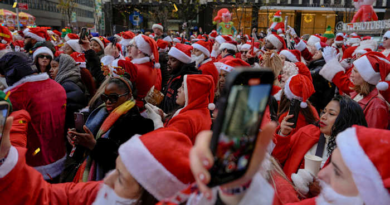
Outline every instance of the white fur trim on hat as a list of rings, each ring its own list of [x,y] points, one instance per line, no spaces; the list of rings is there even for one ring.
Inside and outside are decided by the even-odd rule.
[[[67,44],[76,52],[81,53],[82,51],[81,47],[79,43],[79,40],[70,40],[65,43]]]
[[[284,55],[287,59],[294,63],[299,62],[299,61],[296,57],[296,56],[292,54],[289,50],[282,50],[280,53],[280,55]]]
[[[171,42],[173,41],[171,37],[169,36],[165,36],[167,37],[163,38],[164,41]]]
[[[159,29],[163,30],[163,26],[159,24],[153,24],[152,29],[158,28]]]
[[[373,69],[371,64],[366,55],[361,57],[352,63],[354,64],[354,65],[363,79],[367,82],[372,85],[376,85],[380,80],[380,76],[379,72],[375,72],[375,70]]]
[[[337,59],[338,58],[334,58],[332,59],[324,65],[322,69],[320,70],[319,74],[325,78],[327,80],[331,82],[336,74],[342,71],[343,72],[345,72],[345,70],[341,65]]]
[[[137,181],[137,182],[157,199],[161,201],[166,198],[173,196],[179,190],[185,189],[188,185],[183,183],[175,176],[170,172],[157,160],[155,158],[145,146],[140,139],[140,135],[134,135],[130,140],[120,146],[119,151],[122,161],[126,168],[129,172]]]
[[[225,70],[226,72],[230,72],[235,69],[234,68],[234,67],[227,65],[222,63],[219,68],[221,69],[219,70]]]
[[[386,37],[390,39],[390,30],[386,31],[386,32],[383,37]]]
[[[295,49],[299,50],[301,52],[306,48],[306,44],[303,40],[299,40],[301,41],[295,46]]]
[[[94,37],[90,39],[93,40],[94,40],[101,46],[102,50],[104,50],[104,46],[103,42],[98,38],[100,37]]]
[[[196,43],[192,45],[192,47],[199,50],[208,57],[210,57],[211,54],[209,50],[201,45]]]
[[[318,37],[314,35],[311,35],[308,40],[307,43],[307,44],[311,46],[315,46],[315,43],[320,42],[321,42],[321,39]]]
[[[137,46],[139,50],[148,55],[149,56],[153,55],[152,54],[152,50],[149,44],[145,40],[142,36],[143,35],[139,35],[134,38],[134,39]]]
[[[46,39],[42,37],[41,37],[38,35],[31,32],[30,33],[30,29],[28,28],[23,31],[24,35],[32,38],[40,42],[45,41],[46,41]]]
[[[227,41],[221,36],[217,36],[215,39],[215,41],[219,43],[220,44],[224,43]]]
[[[40,54],[41,54],[45,53],[50,55],[53,60],[53,54],[51,50],[47,47],[40,47],[34,51],[33,56],[33,60],[35,61],[37,56]]]
[[[130,45],[130,43],[132,39],[128,39],[122,38],[122,40],[118,43],[122,45],[122,46],[126,46]]]
[[[337,146],[340,151],[343,160],[346,165],[351,172],[352,176],[360,195],[365,203],[365,204],[369,205],[380,204],[390,204],[390,195],[388,191],[384,186],[382,178],[380,174],[375,166],[366,154],[361,146],[357,137],[356,128],[352,127],[347,129],[339,134],[336,138]]]
[[[265,38],[269,41],[275,46],[277,50],[279,50],[283,47],[283,43],[274,35],[269,35]]]
[[[302,101],[302,98],[297,96],[293,94],[289,86],[289,85],[291,81],[292,77],[296,76],[294,75],[292,76],[290,76],[286,82],[285,85],[284,89],[284,93],[289,100],[296,99]]]
[[[240,51],[248,51],[251,47],[251,45],[249,44],[244,44],[243,46],[242,44]]]
[[[182,62],[188,64],[192,62],[191,56],[189,56],[175,47],[172,47],[168,53],[168,55],[173,57]]]
[[[219,51],[223,51],[224,49],[233,50],[236,52],[237,52],[237,46],[233,44],[229,43],[222,43],[220,47],[219,46]]]

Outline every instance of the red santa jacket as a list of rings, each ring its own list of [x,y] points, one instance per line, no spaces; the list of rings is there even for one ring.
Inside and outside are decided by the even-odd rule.
[[[65,160],[66,149],[65,151],[64,129],[66,106],[66,93],[64,89],[61,85],[50,79],[46,72],[41,74],[28,76],[20,80],[10,87],[5,90],[5,92],[11,91],[10,98],[14,111],[25,109],[31,116],[31,125],[28,129],[28,133],[27,154],[26,158],[28,164],[42,173],[45,179],[53,178],[59,175],[62,171],[63,164]]]
[[[192,75],[185,75],[183,82],[184,84],[184,91],[186,98],[185,106],[181,109],[176,112],[174,116],[170,120],[165,123],[165,127],[175,129],[179,132],[186,134],[194,144],[197,134],[201,131],[206,130],[210,130],[211,126],[211,118],[210,111],[208,108],[210,101],[210,93],[214,94],[213,90],[214,86],[210,76],[206,76],[211,82],[205,81],[201,81],[196,78],[206,77],[202,75]]]
[[[25,148],[27,147],[27,139],[28,127],[31,120],[30,114],[27,111],[23,110],[18,110],[20,111],[15,111],[11,113],[11,115],[14,119],[13,118],[13,123],[10,132],[10,140],[12,145],[16,147],[20,147]]]
[[[5,163],[0,168],[0,196],[2,203],[6,204],[23,205],[23,204],[36,205],[89,205],[93,203],[100,187],[101,182],[75,183],[50,184],[43,179],[41,174],[31,167],[26,164],[26,149],[12,147]],[[3,174],[7,174],[4,177]]]
[[[220,60],[219,61],[219,62],[224,63],[229,60],[235,59],[236,58],[232,55],[228,55],[224,57]]]
[[[314,125],[307,125],[307,126],[300,128],[295,134],[286,136],[285,137],[275,134],[276,141],[276,145],[271,155],[280,162],[287,177],[291,180],[291,175],[297,172],[300,166],[304,159],[305,154],[318,142],[320,135],[320,129]]]
[[[150,61],[149,57],[143,57],[145,58],[133,59],[132,62],[136,67],[137,69],[137,75],[136,79],[135,86],[137,90],[137,95],[136,102],[137,100],[137,105],[140,109],[144,107],[142,99],[147,95],[152,86],[155,86],[155,89],[160,90],[161,90],[161,83],[162,81],[161,70],[153,67],[153,63],[151,62]]]
[[[309,125],[306,121],[306,120],[302,112],[299,112],[297,123],[295,128],[294,128],[290,134],[291,135],[292,135],[296,132],[301,128],[306,126]],[[314,106],[310,105],[310,108],[313,114],[313,115],[316,119],[317,122],[319,120],[319,116],[317,111],[316,110]],[[278,120],[279,122],[279,124],[281,124],[284,118],[287,116],[288,112],[284,112],[286,113],[281,114]],[[280,125],[279,125],[276,130],[276,133],[278,133],[280,129]]]
[[[219,79],[219,73],[215,65],[213,60],[210,58],[208,58],[208,59],[204,61],[200,64],[198,69],[203,72],[201,73],[204,74],[212,76],[214,83],[214,87],[217,88],[217,86]]]
[[[300,201],[298,197],[298,195],[291,182],[290,182],[284,178],[279,174],[277,172],[273,172],[272,176],[273,180],[274,183],[270,183],[273,187],[275,190],[273,202],[273,205],[283,205],[287,203],[299,202]]]

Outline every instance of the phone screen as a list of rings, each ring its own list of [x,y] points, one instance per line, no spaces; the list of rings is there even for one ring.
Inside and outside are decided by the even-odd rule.
[[[4,105],[0,105],[0,114],[1,112],[0,117],[0,149],[1,147],[1,143],[3,135],[3,130],[6,123],[6,119],[7,119],[9,112],[8,114],[9,110],[9,107],[10,106],[2,104]]]
[[[227,100],[227,105],[221,131],[219,137],[217,149],[215,155],[216,159],[213,172],[217,177],[220,176],[229,175],[235,172],[245,172],[248,166],[254,147],[262,117],[268,102],[269,94],[272,88],[272,84],[259,84],[255,85],[233,85]]]

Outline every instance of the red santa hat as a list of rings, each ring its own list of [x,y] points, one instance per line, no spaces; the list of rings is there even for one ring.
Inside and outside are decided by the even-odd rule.
[[[339,134],[336,138],[336,142],[342,158],[345,164],[352,173],[352,177],[358,190],[360,196],[366,205],[390,204],[390,168],[388,158],[390,154],[390,131],[382,129],[366,128],[366,127],[354,125],[352,128],[349,128]]]
[[[274,14],[274,17],[282,17],[282,13],[280,10],[278,11]]]
[[[382,36],[385,37],[389,39],[390,39],[390,30],[386,31],[386,33]]]
[[[308,40],[307,43],[307,44],[311,46],[315,46],[315,43],[320,42],[326,43],[327,39],[326,37],[321,36],[317,34],[313,35],[311,35]]]
[[[206,95],[206,99],[208,99],[208,108],[209,110],[213,110],[215,109],[214,98],[215,87],[213,86],[215,85],[212,76],[208,75],[198,75],[194,74],[196,75],[185,75],[183,80],[184,88],[185,99],[185,103],[184,108],[179,112],[184,112],[184,111],[192,108],[188,106],[191,102],[197,101],[195,100],[200,99],[204,100]]]
[[[123,46],[127,46],[129,45],[131,40],[135,37],[135,34],[134,33],[130,31],[125,31],[127,32],[123,32],[121,33],[122,39],[119,43]]]
[[[190,167],[189,160],[189,152],[192,146],[190,139],[185,135],[179,132],[168,130],[170,129],[160,129],[141,136],[137,135],[133,136],[128,141],[121,145],[118,151],[124,165],[129,172],[137,182],[159,201],[170,197],[188,187],[194,180]]]
[[[215,30],[214,30],[209,34],[209,38],[211,39],[215,39],[218,35],[217,31]]]
[[[233,41],[227,41],[223,43],[222,43],[219,48],[220,51],[223,51],[224,49],[233,50],[236,52],[238,51],[237,48],[237,42]]]
[[[158,28],[159,29],[163,31],[163,27],[161,23],[156,23],[158,24],[153,24],[152,29]]]
[[[55,58],[53,57],[53,53],[48,47],[44,46],[37,48],[33,53],[33,60],[35,61],[37,56],[41,54],[47,54],[51,56],[51,59]]]
[[[298,70],[298,74],[299,74],[303,75],[307,77],[312,81],[312,78],[311,73],[309,69],[304,63],[300,62],[296,62],[295,65],[297,66]]]
[[[177,43],[181,43],[182,39],[181,37],[177,37],[173,39],[173,42]]]
[[[79,40],[70,40],[65,43],[67,44],[76,52],[81,53],[82,51],[81,47],[79,43]]]
[[[368,40],[372,40],[374,39],[370,36],[366,36],[361,39],[364,41]]]
[[[96,41],[101,47],[103,51],[104,50],[106,46],[111,42],[109,41],[105,38],[101,36],[98,37],[95,37],[91,38],[91,42],[92,40]]]
[[[4,44],[0,43],[0,51],[7,50],[5,49],[11,48],[6,44]]]
[[[335,42],[336,44],[340,43],[344,43],[344,34],[342,33],[337,33],[336,35]]]
[[[215,63],[205,63],[198,69],[201,69],[203,75],[208,75],[212,77],[214,82],[214,88],[216,89],[218,84],[219,78],[219,74],[218,70],[215,65]],[[208,61],[212,62],[210,58]]]
[[[205,41],[206,40],[205,37],[201,36],[203,35],[198,35],[195,40],[194,38],[193,41],[198,41],[202,40]]]
[[[284,93],[289,100],[291,100],[296,99],[301,101],[300,107],[302,108],[306,108],[307,106],[307,101],[311,95],[315,93],[315,90],[312,81],[308,77],[304,75],[299,74],[297,75],[292,76],[286,81],[284,89]]]
[[[34,28],[27,28],[23,30],[23,33],[25,37],[30,37],[34,39],[39,42],[46,41],[50,40],[50,38],[48,34],[46,29],[38,27]]]
[[[218,36],[215,38],[216,42],[218,42],[220,44],[230,41],[233,41],[232,37],[231,37],[227,35],[220,35],[222,36]]]
[[[316,44],[315,42],[315,47],[317,50],[321,50],[319,49],[324,48],[328,46],[326,43],[321,42],[317,42]]]
[[[211,42],[207,42],[202,40],[200,41],[199,41],[193,44],[192,47],[201,51],[206,57],[210,57],[211,53],[212,47],[210,43]]]
[[[240,51],[248,51],[252,48],[252,44],[251,42],[247,42],[247,43],[243,45],[240,47]],[[256,47],[256,43],[255,42],[254,51],[255,52],[257,52],[259,50],[257,46]]]
[[[358,59],[353,62],[354,65],[363,79],[367,82],[372,85],[377,85],[381,78],[381,77],[380,73],[383,72],[384,77],[386,78],[387,74],[387,70],[389,69],[390,63],[382,53],[376,52],[367,52],[369,53],[365,54]]]
[[[60,39],[62,35],[61,32],[60,32],[57,30],[53,30],[54,35],[55,33]]]
[[[159,52],[167,52],[169,49],[168,44],[169,44],[168,42],[161,39],[158,39],[157,41],[157,45],[159,49]]]
[[[225,62],[220,66],[219,65],[220,70],[225,70],[223,71],[229,72],[233,71],[235,68],[236,67],[251,67],[249,66],[251,65],[246,62],[238,58],[234,58],[236,59],[232,59]]]
[[[2,39],[1,43],[6,44],[11,43],[13,41],[11,32],[10,32],[8,28],[0,25],[0,38],[2,38]]]
[[[171,42],[173,41],[171,37],[169,36],[165,36],[167,37],[163,38],[164,41]]]
[[[342,60],[349,58],[353,58],[353,55],[352,55],[355,51],[358,46],[354,46],[350,47],[346,49],[345,50],[343,53]]]
[[[301,62],[301,55],[300,51],[296,50],[290,50],[284,49],[286,50],[282,50],[279,55],[283,55],[291,62],[295,63],[297,62]]]
[[[376,50],[378,45],[377,42],[378,41],[372,40],[364,40],[366,41],[361,41],[359,46],[357,47],[355,51],[352,55],[352,56],[355,55],[360,52],[360,54],[363,54],[367,52],[368,51],[372,51]]]
[[[158,51],[157,44],[153,39],[147,36],[143,35],[139,35],[134,38],[135,43],[137,46],[137,48],[145,54],[149,56],[150,58],[154,63],[154,67],[156,68],[160,68],[159,59],[159,55]]]
[[[191,55],[191,51],[193,48],[194,47],[184,44],[178,43],[173,47],[172,47],[168,53],[168,55],[173,57],[183,63],[188,64],[192,62]]]
[[[79,66],[81,68],[86,68],[86,61],[84,53],[73,52],[70,56],[72,57]]]
[[[278,50],[276,51],[280,51],[282,49],[286,49],[286,44],[283,38],[276,34],[273,33],[269,35],[266,38],[266,40],[270,41],[273,46],[274,44],[274,47]]]
[[[350,35],[350,39],[349,37],[348,42],[352,44],[353,45],[359,45],[361,41],[361,40],[360,36],[355,33],[351,33]]]
[[[64,39],[66,42],[70,40],[78,40],[79,38],[80,37],[76,34],[72,33],[68,33],[68,35],[67,33]]]

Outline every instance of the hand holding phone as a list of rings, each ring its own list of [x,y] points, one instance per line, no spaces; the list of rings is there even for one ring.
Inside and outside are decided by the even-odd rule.
[[[9,104],[5,101],[1,101],[0,104],[0,159],[1,159],[6,155],[2,156],[4,153],[7,154],[9,149],[11,145],[10,141],[9,134],[12,124],[12,123],[9,125],[7,125],[7,119],[10,113],[10,108]],[[4,143],[3,140],[3,134],[4,136]]]
[[[296,125],[298,118],[301,107],[300,108],[301,101],[296,99],[294,99],[290,101],[289,115],[293,115],[292,117],[288,119],[288,122],[293,123],[295,123],[290,127],[295,128],[296,126]]]

